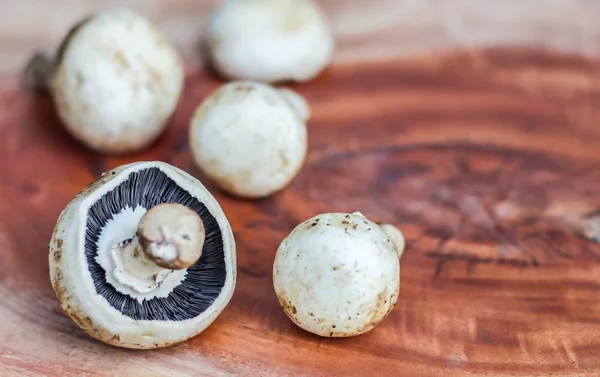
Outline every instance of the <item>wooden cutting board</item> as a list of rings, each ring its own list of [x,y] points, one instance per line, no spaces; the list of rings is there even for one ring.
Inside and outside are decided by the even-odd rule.
[[[309,153],[302,171],[288,188],[271,198],[254,201],[236,199],[222,193],[194,167],[188,147],[187,124],[196,105],[222,83],[190,58],[184,96],[166,134],[147,151],[125,157],[107,157],[89,152],[68,136],[58,121],[49,98],[20,89],[14,73],[5,75],[0,101],[0,376],[534,376],[596,376],[600,374],[600,245],[590,238],[600,207],[600,60],[567,51],[573,47],[548,36],[552,48],[514,47],[520,38],[506,32],[504,47],[487,48],[441,43],[442,49],[408,58],[390,41],[392,31],[368,32],[374,46],[386,39],[394,53],[380,55],[363,40],[341,38],[340,59],[312,83],[291,85],[311,103],[313,116],[309,125]],[[47,245],[58,215],[71,198],[102,172],[128,162],[150,159],[162,160],[183,168],[203,181],[220,202],[233,227],[238,245],[238,283],[231,304],[206,332],[180,345],[156,351],[132,351],[106,346],[86,336],[60,309],[48,279]],[[401,291],[397,307],[381,326],[362,336],[345,339],[322,339],[300,330],[282,313],[272,288],[271,269],[277,245],[295,225],[319,212],[361,211],[370,219],[393,223],[404,231],[408,244],[401,265]],[[550,33],[553,18],[540,20],[532,11],[529,18],[519,18],[520,25],[546,25]],[[354,13],[339,1],[327,6],[359,15],[358,2],[348,2]],[[378,1],[382,15],[390,1]],[[333,20],[339,32],[344,24],[339,17]],[[580,2],[571,2],[574,11],[583,9]],[[478,14],[494,14],[481,6]],[[416,20],[410,26],[418,36]]]

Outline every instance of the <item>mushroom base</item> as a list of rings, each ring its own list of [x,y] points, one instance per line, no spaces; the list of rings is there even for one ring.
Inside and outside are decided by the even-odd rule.
[[[111,253],[115,266],[112,272],[116,280],[120,283],[134,290],[139,293],[147,293],[159,288],[161,285],[174,271],[160,267],[146,257],[137,237],[133,239],[120,242],[112,248]]]

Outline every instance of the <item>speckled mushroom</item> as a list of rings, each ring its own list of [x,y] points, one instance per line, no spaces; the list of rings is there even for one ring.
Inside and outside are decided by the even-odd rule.
[[[288,89],[278,89],[266,84],[244,81],[236,81],[223,86],[208,97],[195,111],[190,124],[190,144],[194,160],[207,176],[227,192],[241,197],[256,198],[268,196],[280,190],[291,182],[302,166],[307,150],[307,135],[306,122],[310,114],[306,101],[298,94]]]
[[[388,224],[382,227],[357,212],[352,214],[342,213],[325,213],[311,218],[297,226],[282,242],[277,251],[273,269],[273,280],[274,288],[281,306],[292,321],[305,330],[324,337],[350,337],[368,332],[384,320],[391,312],[397,300],[400,286],[400,267],[399,260],[404,248],[404,238],[398,229]]]
[[[104,342],[120,347],[145,349],[163,347],[181,342],[201,332],[212,323],[228,304],[234,290],[236,277],[236,263],[235,244],[231,228],[219,204],[200,182],[183,171],[163,162],[139,162],[122,166],[105,173],[74,198],[60,215],[50,245],[49,265],[52,284],[63,309],[88,334]]]
[[[133,11],[123,8],[111,8],[91,15],[72,28],[53,57],[40,53],[33,57],[25,71],[27,82],[35,88],[46,90],[52,95],[59,116],[69,133],[89,148],[106,153],[124,153],[137,151],[144,148],[157,139],[166,127],[182,92],[184,73],[182,60],[175,49],[160,30],[148,20]]]
[[[308,0],[224,0],[219,3],[209,18],[207,32],[207,43],[209,54],[215,68],[223,75],[231,79],[242,79],[269,82],[288,81],[305,81],[313,78],[326,67],[331,60],[334,50],[334,39],[326,18],[315,2]]]

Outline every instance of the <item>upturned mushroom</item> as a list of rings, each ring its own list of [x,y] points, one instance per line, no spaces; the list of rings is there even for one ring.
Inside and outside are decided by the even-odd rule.
[[[63,40],[55,56],[38,53],[30,61],[25,71],[25,80],[34,88],[49,92],[53,99],[59,116],[67,131],[86,146],[99,152],[117,154],[141,150],[157,139],[166,127],[182,92],[184,73],[181,57],[162,32],[148,20],[130,10],[123,8],[113,8],[91,15],[74,26]]]
[[[181,342],[200,333],[214,321],[231,299],[236,282],[236,260],[235,243],[230,225],[217,201],[200,182],[181,170],[163,162],[139,162],[122,166],[104,174],[86,188],[71,201],[60,215],[50,243],[49,265],[52,285],[64,311],[84,330],[92,337],[115,346],[144,349],[164,347]]]
[[[244,81],[240,81],[227,84],[218,89],[197,108],[190,122],[190,143],[194,160],[204,173],[224,190],[234,195],[249,198],[265,197],[278,191],[291,182],[302,166],[307,150],[307,131],[305,123],[310,115],[307,103],[300,95],[288,89],[276,89],[266,84]]]
[[[289,318],[297,325],[307,331],[325,337],[350,337],[368,332],[384,320],[391,312],[397,300],[400,286],[400,268],[399,259],[404,249],[404,237],[398,229],[388,224],[381,227],[357,212],[352,214],[340,213],[327,213],[316,216],[298,225],[282,242],[277,251],[273,269],[273,284],[280,304]]]
[[[219,3],[209,18],[207,32],[207,42],[208,52],[215,69],[230,79],[242,79],[269,82],[288,81],[304,81],[312,79],[328,65],[332,58],[335,43],[325,15],[312,0],[226,0]]]

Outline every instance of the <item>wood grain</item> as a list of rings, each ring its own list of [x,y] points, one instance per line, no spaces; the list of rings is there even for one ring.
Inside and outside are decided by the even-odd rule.
[[[196,104],[221,83],[201,69],[189,69],[185,95],[165,136],[147,151],[130,157],[108,158],[86,151],[61,129],[49,99],[13,88],[0,96],[0,295],[0,375],[5,376],[199,376],[362,376],[366,375],[523,376],[594,376],[600,374],[600,245],[583,236],[582,227],[600,208],[600,127],[600,62],[580,57],[519,49],[491,49],[408,60],[332,67],[312,83],[293,86],[311,102],[310,151],[304,168],[290,187],[270,198],[257,201],[239,200],[220,193],[193,165],[186,139],[186,126]],[[132,160],[161,159],[187,170],[204,181],[220,201],[233,226],[238,245],[239,279],[232,302],[208,331],[179,346],[157,351],[137,352],[111,348],[89,338],[61,312],[48,280],[47,245],[58,213],[78,191],[105,170]],[[401,291],[398,306],[381,326],[366,335],[349,339],[322,339],[304,332],[291,323],[279,307],[272,288],[271,267],[278,243],[296,224],[322,211],[358,211],[376,220],[394,223],[404,231],[409,244],[402,260]]]
[[[592,56],[600,54],[600,31],[597,20],[600,9],[600,2],[593,0],[556,0],[532,1],[510,0],[499,1],[482,0],[315,0],[323,6],[330,20],[338,47],[335,58],[338,63],[379,61],[451,49],[456,47],[469,48],[495,46],[499,44],[542,47],[558,51]],[[32,54],[39,50],[54,50],[71,26],[91,12],[113,5],[127,6],[145,15],[163,29],[189,63],[198,64],[202,62],[200,45],[209,12],[217,0],[68,0],[54,1],[32,0],[0,0],[0,79],[0,84],[20,72]]]
[[[321,2],[329,14],[339,45],[334,64],[314,82],[292,86],[308,98],[312,108],[309,156],[300,174],[286,190],[266,200],[242,201],[221,193],[193,166],[187,139],[187,124],[196,105],[221,83],[204,69],[198,47],[204,19],[214,0],[123,1],[67,0],[61,2],[0,0],[0,253],[0,377],[8,376],[423,376],[598,376],[600,365],[600,244],[590,241],[594,224],[600,223],[600,126],[600,30],[596,21],[600,2],[581,0],[548,0],[543,2],[451,0],[335,0]],[[209,330],[185,344],[163,350],[140,352],[112,348],[90,339],[62,312],[50,286],[47,259],[48,242],[58,214],[75,194],[105,170],[128,162],[148,159],[165,160],[199,177],[217,197],[231,221],[238,245],[238,285],[231,303]],[[164,29],[188,61],[185,94],[166,134],[146,152],[112,159],[87,151],[67,135],[58,121],[49,98],[22,91],[17,75],[32,52],[57,45],[68,26],[92,10],[118,2],[144,12]],[[280,308],[272,288],[271,267],[278,243],[298,223],[320,212],[360,211],[372,219],[397,224],[409,242],[403,258],[399,304],[387,320],[372,332],[353,339],[322,339],[303,332],[290,322]]]

